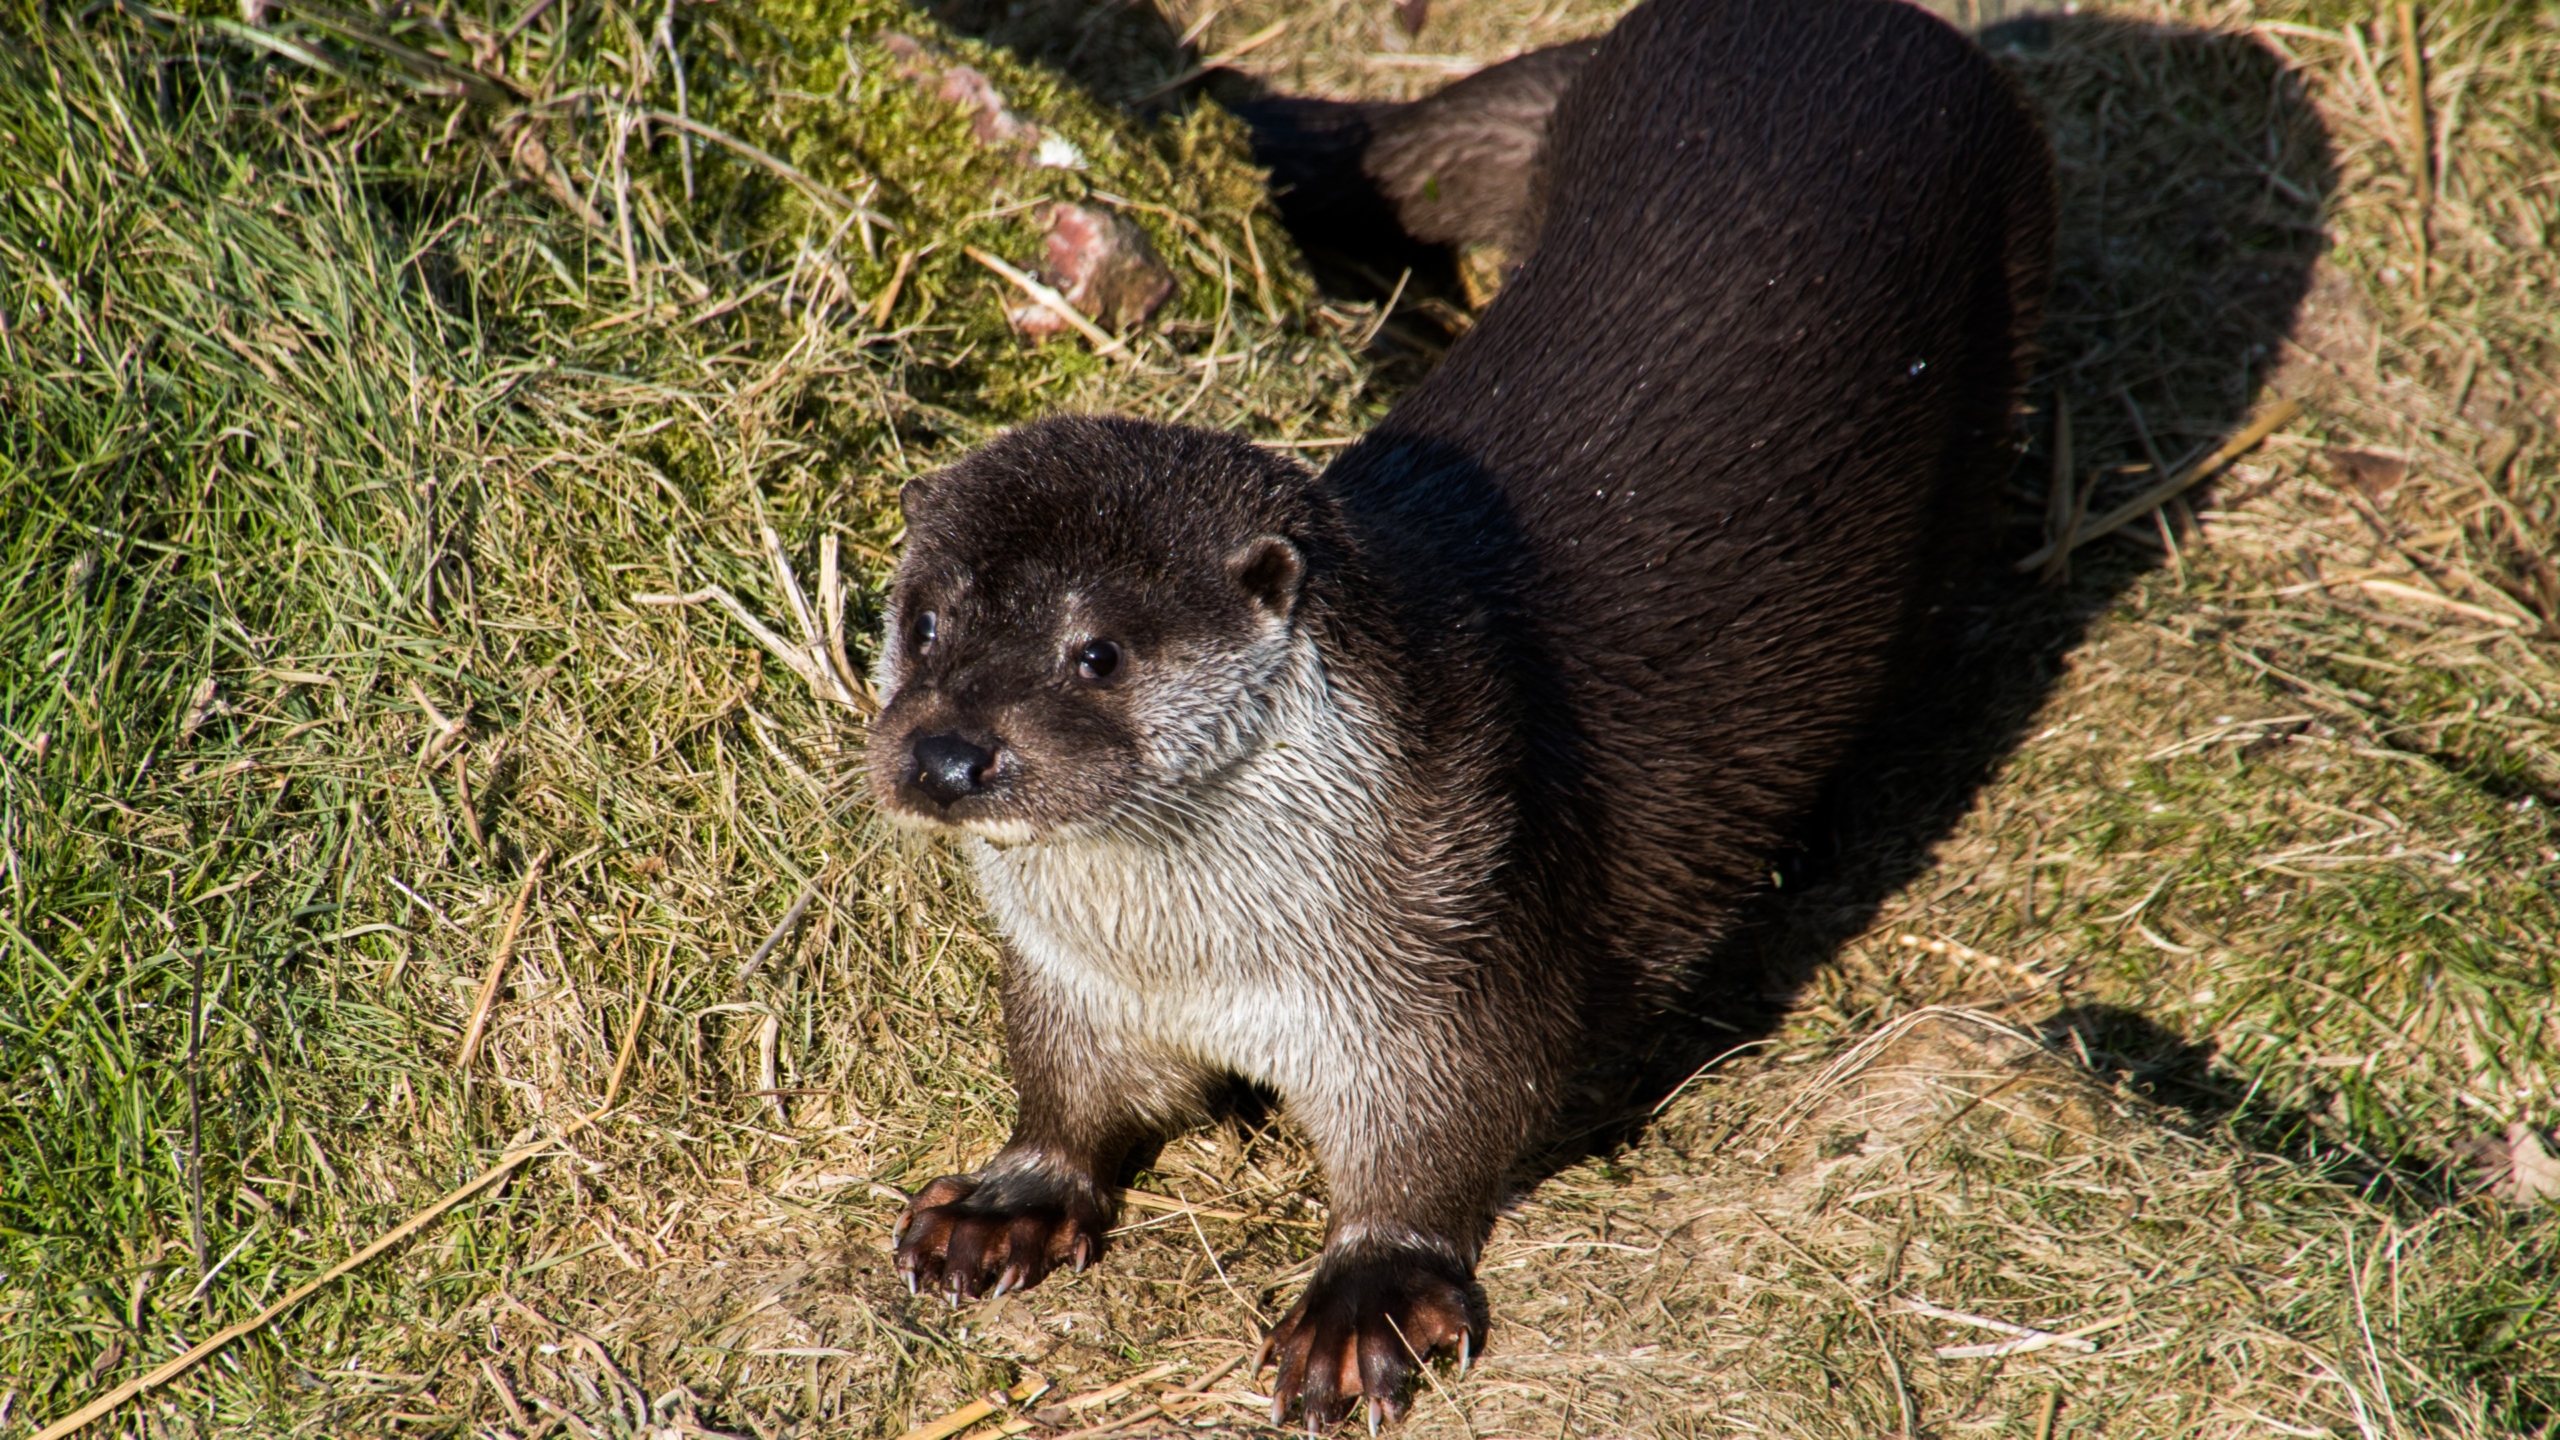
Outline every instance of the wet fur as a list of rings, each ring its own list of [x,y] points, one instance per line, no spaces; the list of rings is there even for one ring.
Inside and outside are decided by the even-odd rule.
[[[1325,1261],[1279,1335],[1281,1400],[1327,1420],[1355,1395],[1391,1405],[1417,1351],[1462,1343],[1483,1321],[1464,1290],[1501,1185],[1593,1035],[1615,1033],[1712,948],[1875,712],[1937,589],[1983,539],[2051,252],[2051,184],[2045,143],[2003,80],[1963,37],[1899,0],[1652,0],[1607,36],[1554,115],[1541,238],[1517,277],[1433,376],[1320,477],[1233,438],[1113,419],[1054,419],[1007,436],[921,487],[892,601],[873,780],[893,809],[969,830],[980,885],[1007,939],[1006,1039],[1023,1105],[1015,1139],[979,1175],[941,1182],[909,1211],[902,1264],[965,1291],[1033,1282],[1059,1256],[1088,1254],[1110,1212],[1104,1187],[1129,1148],[1193,1116],[1212,1084],[1236,1074],[1274,1088],[1320,1149],[1333,1207]],[[985,793],[935,811],[900,748],[944,729],[1004,753]],[[1080,689],[1058,658],[1098,625],[1133,638],[1125,684]],[[1274,535],[1303,563],[1284,595],[1239,590],[1232,557]],[[929,654],[906,640],[923,605],[953,618]]]

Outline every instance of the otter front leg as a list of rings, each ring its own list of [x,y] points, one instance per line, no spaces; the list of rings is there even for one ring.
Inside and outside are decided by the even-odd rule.
[[[1058,1157],[1021,1146],[1019,1138],[977,1173],[939,1177],[910,1199],[897,1227],[899,1265],[910,1290],[943,1289],[958,1300],[1028,1288],[1063,1263],[1081,1271],[1099,1252],[1114,1214],[1095,1167],[1082,1157]]]
[[[898,1264],[911,1290],[937,1289],[964,1299],[1028,1288],[1063,1264],[1080,1270],[1099,1255],[1115,1214],[1109,1185],[1130,1150],[1197,1106],[1199,1076],[1128,1049],[1077,1024],[1074,1009],[1055,1003],[1008,952],[1004,990],[1007,1055],[1020,1100],[1016,1128],[1008,1143],[979,1171],[935,1179],[911,1198],[896,1227]]]
[[[1311,1429],[1331,1427],[1348,1413],[1355,1399],[1366,1398],[1372,1432],[1381,1418],[1401,1418],[1409,1384],[1421,1364],[1438,1354],[1455,1353],[1462,1368],[1482,1337],[1486,1319],[1473,1294],[1472,1264],[1428,1243],[1329,1246],[1309,1287],[1267,1338],[1261,1363],[1278,1363],[1271,1421],[1285,1426],[1292,1411],[1302,1410]]]
[[[1474,1265],[1504,1176],[1548,1108],[1554,1069],[1517,1035],[1500,1052],[1453,1036],[1428,1036],[1392,1055],[1362,1055],[1346,1066],[1329,1103],[1293,1104],[1322,1149],[1335,1218],[1314,1278],[1265,1343],[1264,1361],[1277,1364],[1273,1424],[1286,1424],[1294,1411],[1318,1428],[1331,1426],[1365,1398],[1372,1428],[1383,1418],[1400,1418],[1420,1366],[1436,1354],[1454,1354],[1462,1366],[1482,1340],[1487,1319],[1473,1283]],[[1469,1064],[1454,1057],[1500,1053],[1503,1065]]]

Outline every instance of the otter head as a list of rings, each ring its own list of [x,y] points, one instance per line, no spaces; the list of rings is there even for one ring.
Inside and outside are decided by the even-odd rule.
[[[1181,792],[1242,759],[1258,746],[1272,682],[1288,663],[1307,564],[1304,534],[1315,509],[1313,481],[1303,468],[1224,434],[1112,419],[1069,416],[1020,429],[905,489],[907,548],[892,578],[876,677],[885,703],[871,730],[869,776],[877,801],[899,821],[956,828],[999,844],[1033,843],[1151,811],[1170,816],[1184,808]]]

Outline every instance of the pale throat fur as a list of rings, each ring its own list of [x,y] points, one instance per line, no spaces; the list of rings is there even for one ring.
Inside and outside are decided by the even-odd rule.
[[[1144,1068],[1232,1074],[1277,1091],[1294,1107],[1360,1107],[1360,1097],[1339,1093],[1362,1068],[1352,1057],[1404,1046],[1416,1013],[1445,1010],[1446,939],[1464,927],[1455,915],[1413,914],[1412,896],[1453,893],[1425,872],[1450,868],[1455,857],[1416,852],[1395,824],[1399,780],[1393,725],[1329,675],[1315,638],[1293,623],[1277,620],[1259,641],[1218,657],[1194,657],[1147,704],[1142,782],[1105,815],[1035,832],[1023,821],[987,816],[960,825],[982,896],[1013,950],[1019,978],[1096,1042]],[[892,697],[899,679],[897,661],[885,652],[875,678]],[[944,829],[942,822],[907,812],[900,823]]]

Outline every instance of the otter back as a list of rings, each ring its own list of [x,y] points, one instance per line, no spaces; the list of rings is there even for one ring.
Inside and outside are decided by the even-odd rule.
[[[2039,131],[1986,58],[1959,34],[1904,7],[1872,0],[1727,0],[1640,6],[1606,39],[1558,110],[1543,166],[1545,227],[1522,270],[1441,368],[1325,476],[1421,610],[1445,610],[1452,590],[1504,617],[1533,805],[1559,820],[1548,836],[1601,863],[1556,856],[1567,910],[1599,920],[1611,970],[1657,981],[1696,956],[1872,715],[1884,679],[1939,580],[1962,569],[1986,535],[2006,434],[2051,259],[2051,161]],[[1492,718],[1445,711],[1456,727]]]

